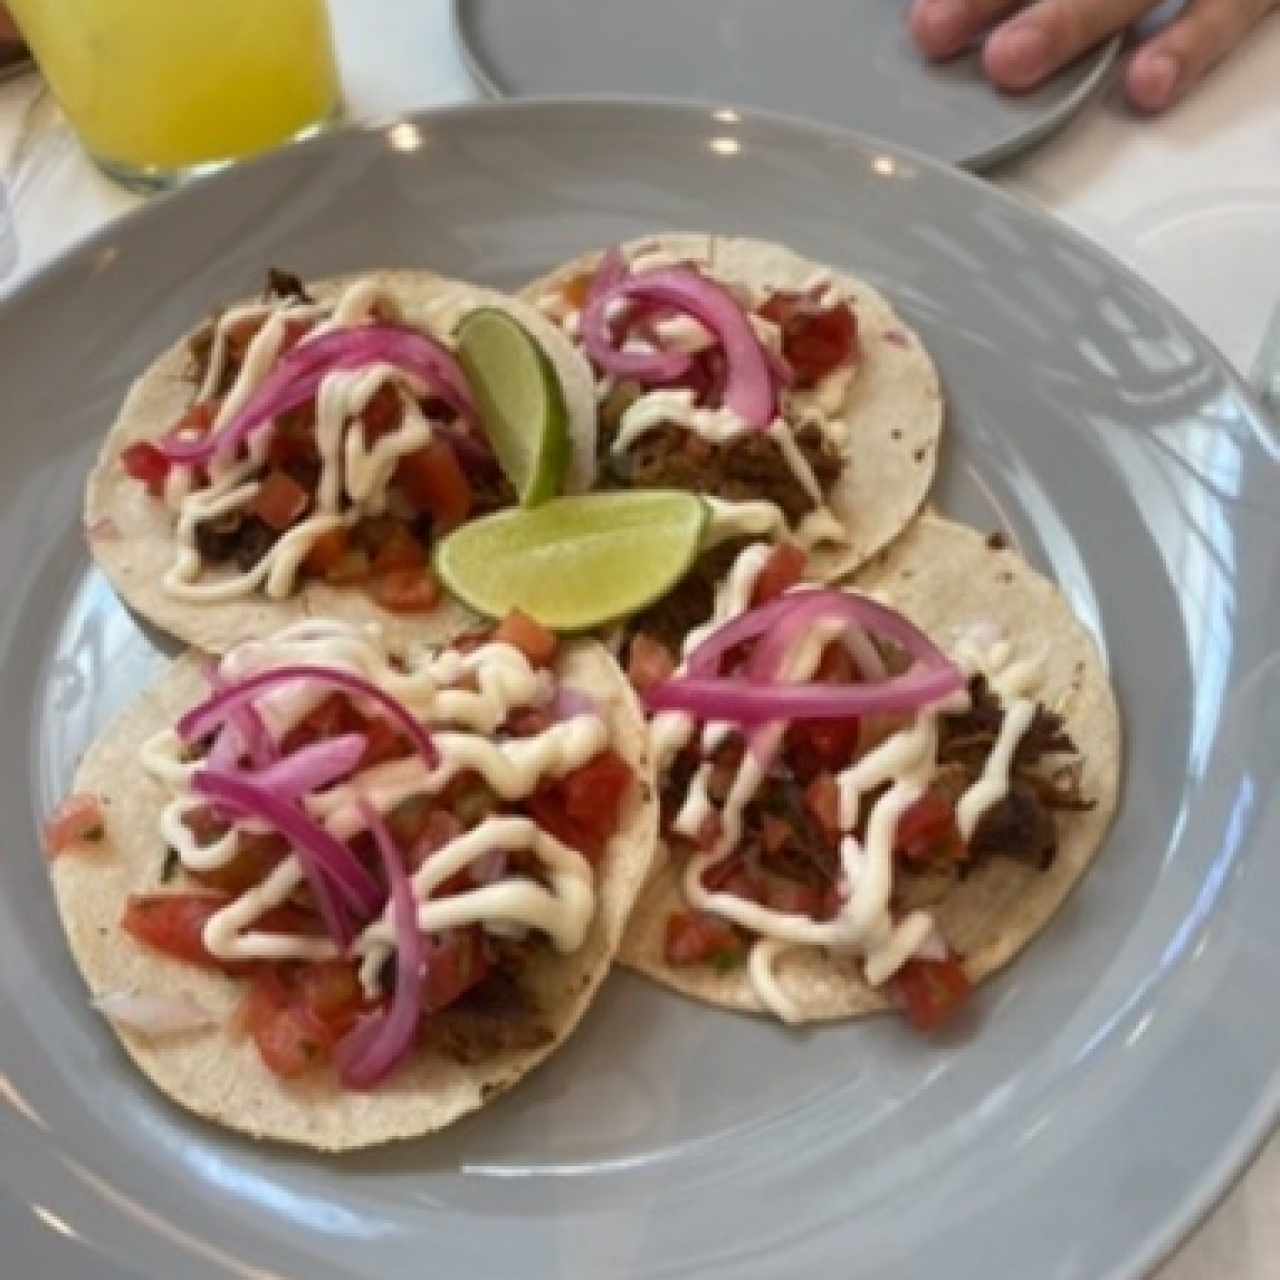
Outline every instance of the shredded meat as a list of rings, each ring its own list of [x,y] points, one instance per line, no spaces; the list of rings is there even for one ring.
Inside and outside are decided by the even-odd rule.
[[[639,438],[622,456],[613,453],[610,446],[615,433],[608,430],[607,423],[601,433],[601,466],[603,483],[621,487],[654,487],[677,488],[716,496],[730,501],[763,500],[774,502],[793,525],[813,508],[813,502],[788,465],[776,441],[764,432],[749,432],[724,445],[711,447],[679,426],[663,425]],[[841,458],[815,424],[805,424],[795,435],[796,443],[825,495],[843,468]]]
[[[308,292],[300,276],[286,270],[275,267],[268,267],[263,297],[264,302],[279,299],[307,305],[313,304],[315,300]]]
[[[699,557],[677,587],[651,607],[635,617],[629,627],[630,633],[643,632],[664,645],[674,655],[679,656],[685,638],[689,631],[705,623],[712,614],[716,587],[727,575],[733,563],[746,544],[746,540],[732,540],[712,548]]]
[[[1052,813],[1056,810],[1086,810],[1094,806],[1080,791],[1081,763],[1078,752],[1060,716],[1038,705],[1032,723],[1013,753],[1009,794],[984,814],[969,844],[971,862],[986,856],[1003,856],[1046,869],[1056,855],[1057,833]],[[1004,714],[983,676],[975,676],[970,683],[971,710],[961,716],[943,718],[938,758],[945,767],[960,766],[967,786],[977,779],[999,734]],[[1067,757],[1066,761],[1051,768],[1048,758]]]
[[[472,1065],[502,1054],[534,1049],[550,1042],[553,1033],[538,1021],[538,1010],[527,993],[502,966],[492,969],[485,979],[445,1009],[424,1018],[422,1037],[424,1044],[464,1065]]]
[[[220,308],[188,338],[187,348],[189,360],[184,376],[198,387],[202,385],[208,370],[216,326],[222,313]],[[268,267],[262,300],[267,303],[273,299],[290,300],[309,305],[315,301],[308,293],[300,277],[293,273],[274,267]],[[224,395],[230,388],[238,371],[231,361],[226,361],[219,385],[214,390],[214,395]]]
[[[1057,851],[1057,830],[1052,814],[1041,801],[1033,787],[1015,778],[1005,799],[986,812],[980,820],[969,845],[970,857],[976,859],[988,855],[997,855],[1028,863],[1042,870],[1050,866]]]
[[[237,512],[231,512],[213,520],[200,523],[195,528],[196,547],[203,559],[211,563],[234,561],[242,571],[247,572],[257,565],[278,539],[279,534],[255,516]]]

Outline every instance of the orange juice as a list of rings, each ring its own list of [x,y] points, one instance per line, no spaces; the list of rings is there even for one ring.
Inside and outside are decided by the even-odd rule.
[[[306,131],[336,113],[340,95],[325,0],[26,0],[8,0],[23,33],[61,105],[90,152],[110,170],[137,175],[173,173],[259,151]]]

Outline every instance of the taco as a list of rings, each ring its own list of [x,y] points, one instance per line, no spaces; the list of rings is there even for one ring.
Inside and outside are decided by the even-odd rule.
[[[866,282],[764,241],[707,235],[658,235],[636,240],[604,253],[588,252],[527,286],[520,295],[556,322],[590,360],[597,379],[599,486],[673,487],[701,492],[713,502],[712,543],[754,536],[788,537],[809,552],[811,575],[826,581],[851,571],[900,532],[920,507],[935,472],[944,411],[937,373],[919,338],[903,324],[884,297]]]
[[[647,777],[643,723],[633,694],[605,650],[589,642],[563,647],[529,620],[514,615],[491,632],[465,635],[444,646],[388,649],[375,625],[315,620],[236,647],[214,667],[195,652],[183,657],[87,752],[70,797],[47,827],[54,890],[67,937],[94,999],[141,1070],[176,1103],[234,1130],[326,1150],[355,1148],[436,1131],[514,1084],[569,1036],[606,973],[655,846],[656,809]]]
[[[716,616],[688,639],[682,671],[647,688],[664,845],[655,874],[633,913],[620,955],[623,962],[686,994],[726,1008],[774,1014],[788,1022],[838,1019],[899,1005],[917,1026],[931,1030],[964,1005],[973,984],[1008,962],[1046,924],[1098,851],[1116,804],[1121,738],[1118,712],[1099,653],[1057,589],[1019,558],[964,527],[925,514],[840,591],[801,586],[747,608],[744,603],[773,549],[763,544],[744,552],[720,591]]]
[[[441,595],[426,563],[434,538],[466,519],[515,501],[478,418],[477,399],[451,347],[455,324],[477,308],[500,307],[534,338],[554,373],[564,404],[570,447],[561,482],[569,491],[589,488],[594,474],[594,424],[589,370],[558,331],[532,308],[494,292],[415,270],[397,270],[304,283],[290,274],[272,270],[264,298],[225,308],[161,356],[132,386],[87,484],[85,522],[93,556],[126,601],[144,617],[193,645],[216,652],[309,615],[381,620],[393,637],[409,640]]]

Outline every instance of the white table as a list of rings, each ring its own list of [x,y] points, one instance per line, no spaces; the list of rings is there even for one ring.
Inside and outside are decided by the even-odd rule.
[[[1127,111],[1117,90],[1090,106],[1055,139],[995,175],[1000,185],[1042,204],[1125,260],[1176,302],[1242,372],[1250,371],[1273,305],[1280,299],[1280,40],[1280,18],[1274,18],[1189,101],[1163,120],[1142,121]],[[65,247],[139,201],[101,178],[84,157],[38,78],[30,74],[0,86],[0,202],[0,239],[0,295]],[[374,117],[477,97],[453,44],[447,0],[332,0],[348,106],[356,117]],[[1280,1272],[1280,1140],[1278,1135],[1198,1233],[1159,1271],[1159,1280],[1273,1280]]]

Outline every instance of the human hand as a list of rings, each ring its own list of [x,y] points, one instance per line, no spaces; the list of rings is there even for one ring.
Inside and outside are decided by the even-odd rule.
[[[1161,0],[1040,0],[1025,6],[1016,0],[913,0],[908,23],[918,46],[932,59],[945,59],[960,52],[990,29],[983,47],[983,65],[988,77],[999,87],[1017,91],[1031,88],[1075,57],[1158,8]],[[1158,112],[1178,101],[1268,13],[1280,7],[1280,0],[1191,0],[1168,26],[1141,42],[1125,73],[1128,97],[1139,110]]]

